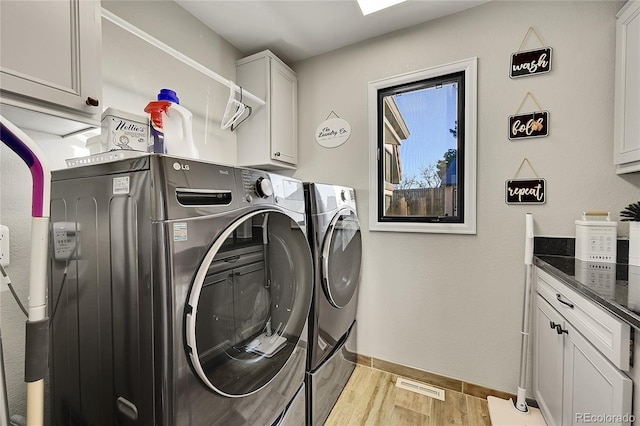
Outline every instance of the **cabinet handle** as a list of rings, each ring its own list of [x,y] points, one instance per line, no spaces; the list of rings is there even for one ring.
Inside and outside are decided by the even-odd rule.
[[[555,323],[556,322],[550,321],[550,328],[553,329],[554,329],[560,325]]]
[[[563,304],[567,306],[572,309],[574,308],[574,305],[572,303],[562,300],[562,296],[560,294],[556,294],[557,298],[558,301]]]
[[[87,105],[95,107],[99,106],[99,100],[95,98],[91,97],[87,97],[86,102]]]
[[[274,156],[278,157],[282,154],[280,152],[276,152],[275,154],[274,152]]]
[[[568,334],[568,330],[564,329],[562,329],[560,324],[557,324],[555,328],[556,328],[556,331],[559,335],[564,333]]]

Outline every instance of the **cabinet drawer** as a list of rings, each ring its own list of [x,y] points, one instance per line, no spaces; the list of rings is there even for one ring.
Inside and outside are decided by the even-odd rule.
[[[537,292],[543,297],[579,332],[618,368],[625,371],[629,371],[630,326],[610,314],[602,308],[551,276],[543,270],[536,268],[537,280]]]

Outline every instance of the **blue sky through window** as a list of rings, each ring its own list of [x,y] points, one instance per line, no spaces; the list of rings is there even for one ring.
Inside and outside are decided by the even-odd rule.
[[[403,178],[417,177],[421,176],[421,169],[438,162],[447,150],[457,148],[457,141],[449,129],[456,128],[457,112],[457,83],[448,83],[439,88],[432,87],[400,94],[394,97],[398,107],[406,123],[410,133],[410,137],[403,141],[400,150]]]

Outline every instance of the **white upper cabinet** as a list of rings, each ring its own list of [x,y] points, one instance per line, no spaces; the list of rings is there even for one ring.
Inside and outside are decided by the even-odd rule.
[[[30,115],[31,128],[38,127],[38,123],[33,123],[32,117],[46,117],[38,120],[45,124],[52,116],[85,123],[77,126],[87,128],[86,124],[99,125],[101,111],[102,84],[100,55],[101,51],[101,10],[99,1],[74,0],[54,1],[1,1],[0,6],[0,78],[0,99],[3,105],[3,114],[17,110],[41,113],[37,115]],[[73,124],[68,130],[73,131]],[[36,129],[45,131],[49,129]]]
[[[615,145],[614,154],[614,161],[618,174],[640,171],[640,109],[640,0],[630,0],[620,11],[617,16],[616,31],[615,109],[614,138]]]
[[[238,165],[266,169],[294,169],[297,163],[297,75],[271,52],[267,50],[236,61],[237,84],[266,102],[265,107],[254,107],[252,115],[237,128],[237,161]]]

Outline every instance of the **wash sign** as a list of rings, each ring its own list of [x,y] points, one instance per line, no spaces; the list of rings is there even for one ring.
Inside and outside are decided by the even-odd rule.
[[[548,73],[551,69],[551,62],[552,48],[550,47],[540,49],[513,53],[511,57],[511,61],[510,78],[516,78],[545,73]]]
[[[545,179],[522,179],[514,180],[507,180],[506,183],[505,200],[507,204],[545,204],[545,187],[546,183]]]

